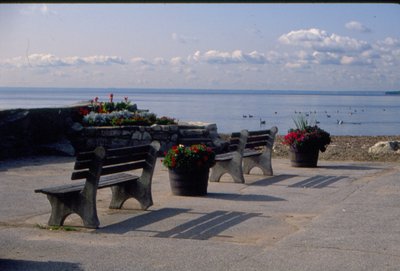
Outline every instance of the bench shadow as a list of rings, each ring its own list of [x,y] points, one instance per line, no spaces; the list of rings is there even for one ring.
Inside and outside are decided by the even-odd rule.
[[[192,239],[201,240],[206,240],[211,238],[215,236],[229,228],[241,223],[249,219],[263,215],[260,213],[250,213],[230,211],[223,211],[220,210],[205,214],[202,216],[177,226],[167,231],[160,232],[153,237],[166,238]]]
[[[130,231],[136,230],[143,227],[178,215],[184,213],[188,212],[192,209],[170,208],[163,208],[161,209],[147,212],[143,214],[133,217],[121,222],[106,226],[96,230],[96,232],[102,233],[106,233],[123,234]]]
[[[295,188],[323,188],[328,186],[340,180],[348,178],[348,176],[331,176],[318,175],[311,177],[297,183],[288,186],[288,187]]]
[[[382,168],[370,166],[351,165],[321,165],[323,166],[318,165],[318,168],[325,169],[329,169],[346,170],[377,170],[382,169]]]
[[[253,194],[244,194],[224,193],[209,193],[211,192],[207,193],[207,198],[220,199],[225,200],[246,201],[286,201],[286,199],[271,196],[267,195]]]
[[[270,177],[263,179],[258,180],[252,183],[251,184],[251,185],[262,186],[266,186],[274,184],[291,178],[296,177],[299,175],[285,174],[280,174],[282,175],[278,175]]]
[[[0,259],[0,270],[4,271],[13,270],[11,271],[42,270],[62,270],[81,271],[85,270],[78,263],[63,262],[49,261],[42,261],[44,262],[38,261],[20,260],[10,259]]]
[[[222,232],[249,219],[264,215],[261,213],[253,213],[219,210],[208,213],[191,212],[191,209],[169,208],[164,208],[159,210],[149,212],[145,214],[130,218],[124,221],[107,226],[96,230],[96,233],[102,233],[123,234],[132,231],[148,232],[155,233],[151,237],[189,239],[206,240],[217,235]],[[183,213],[189,213],[197,216],[197,217],[182,223],[168,230],[162,231],[163,230],[158,231],[153,229],[147,231],[144,227],[163,220],[169,219]]]

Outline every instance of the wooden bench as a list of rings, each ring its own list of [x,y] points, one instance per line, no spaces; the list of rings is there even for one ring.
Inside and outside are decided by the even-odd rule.
[[[268,130],[249,131],[249,135],[247,141],[245,150],[243,154],[243,170],[244,174],[250,174],[251,169],[257,167],[261,169],[264,175],[269,176],[273,176],[273,171],[271,161],[271,159],[275,137],[279,129],[275,126]]]
[[[272,149],[278,129],[275,126],[268,130],[250,131],[244,130],[239,133],[239,132],[232,133],[229,142],[229,152],[216,155],[216,164],[212,169],[210,181],[215,182],[219,181],[223,174],[227,173],[231,175],[234,181],[238,183],[243,183],[245,182],[243,174],[249,174],[252,168],[259,167],[262,171],[264,175],[272,176],[273,172],[271,162]]]
[[[179,134],[177,144],[181,144],[186,146],[190,146],[196,144],[203,144],[212,149],[216,153],[226,152],[228,147],[228,143],[220,138],[216,131],[214,133],[207,130],[202,126],[195,127],[193,126],[188,126],[180,125],[179,130]]]
[[[120,209],[125,201],[130,198],[134,198],[139,201],[142,209],[146,209],[153,204],[151,190],[152,177],[157,158],[157,152],[161,145],[155,141],[150,145],[128,147],[106,150],[102,147],[97,147],[94,151],[81,153],[77,155],[73,174],[72,172],[71,180],[86,180],[77,183],[73,183],[66,185],[44,188],[35,190],[36,193],[42,193],[46,194],[52,209],[48,225],[53,226],[62,226],[67,216],[73,213],[77,214],[82,218],[84,226],[90,228],[97,228],[100,224],[97,214],[96,201],[97,189],[110,187],[112,191],[112,198],[109,208],[116,209]],[[141,176],[126,173],[124,172],[142,168]]]
[[[219,182],[221,177],[226,173],[230,174],[234,182],[239,183],[243,183],[245,182],[243,174],[242,163],[243,155],[247,141],[248,135],[249,134],[247,130],[243,130],[239,133],[233,133],[230,139],[229,145],[230,151],[226,153],[218,154],[215,159],[216,163],[211,169],[211,174],[209,180],[212,182]]]

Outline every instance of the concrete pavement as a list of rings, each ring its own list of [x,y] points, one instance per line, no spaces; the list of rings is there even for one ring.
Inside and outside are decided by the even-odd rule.
[[[138,210],[139,204],[133,199],[127,201],[123,210],[109,210],[110,191],[106,189],[100,190],[98,196],[99,230],[82,229],[80,217],[73,215],[65,221],[74,231],[51,230],[43,228],[49,219],[50,206],[44,194],[34,194],[34,189],[51,185],[69,183],[74,159],[61,157],[34,157],[2,162],[0,168],[0,270],[297,270],[400,270],[400,182],[400,164],[320,161],[318,169],[292,168],[286,159],[273,159],[274,177],[260,176],[261,171],[253,170],[251,175],[245,175],[246,184],[233,184],[229,175],[225,175],[221,183],[209,183],[207,197],[181,197],[171,195],[167,171],[158,160],[153,182],[153,193],[154,205],[146,211]]]

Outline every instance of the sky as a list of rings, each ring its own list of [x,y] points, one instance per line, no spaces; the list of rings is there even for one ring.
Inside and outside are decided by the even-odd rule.
[[[400,90],[400,4],[394,4],[0,4],[0,87],[52,87],[151,88],[285,90],[353,90],[377,91]]]

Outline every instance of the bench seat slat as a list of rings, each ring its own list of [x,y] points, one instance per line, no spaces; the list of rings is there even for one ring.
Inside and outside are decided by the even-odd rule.
[[[134,181],[139,179],[139,176],[123,173],[119,173],[121,174],[116,174],[103,177],[101,177],[99,181],[98,188],[104,188],[112,186],[118,184],[126,182]],[[64,194],[73,192],[77,192],[81,191],[84,187],[85,184],[85,181],[80,182],[71,184],[56,186],[47,188],[37,189],[35,191],[36,193],[55,194]]]
[[[243,157],[249,157],[258,156],[262,154],[262,153],[263,152],[254,150],[246,149],[243,154]]]
[[[84,186],[85,182],[83,182],[85,181],[77,183],[64,185],[50,187],[46,188],[36,189],[35,191],[36,193],[53,194],[64,194],[72,192],[78,192],[82,190]]]
[[[231,152],[227,153],[225,153],[216,155],[215,160],[218,161],[224,161],[231,160],[233,157],[233,153]]]

